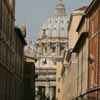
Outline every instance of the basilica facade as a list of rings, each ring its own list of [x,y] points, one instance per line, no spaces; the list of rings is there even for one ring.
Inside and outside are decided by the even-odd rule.
[[[46,22],[45,22],[41,28],[36,41],[36,57],[37,59],[35,72],[37,76],[35,81],[36,89],[36,100],[53,100],[57,99],[56,93],[58,90],[58,95],[60,92],[60,88],[56,87],[57,85],[57,81],[60,80],[60,73],[58,73],[60,68],[57,68],[58,63],[60,63],[62,62],[64,49],[68,48],[67,47],[67,40],[68,42],[67,35],[67,18],[65,12],[65,8],[62,0],[57,0],[57,2],[55,12],[56,12],[54,16],[48,18]]]

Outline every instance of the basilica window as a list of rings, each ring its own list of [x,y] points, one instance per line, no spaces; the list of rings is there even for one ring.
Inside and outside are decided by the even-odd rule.
[[[60,49],[60,56],[62,54],[65,47],[63,46],[61,46]]]
[[[47,47],[43,48],[45,49],[45,53],[47,53]]]
[[[42,62],[43,66],[45,64],[47,64],[47,62],[46,57]]]
[[[52,52],[55,53],[56,49],[56,47],[52,47]]]

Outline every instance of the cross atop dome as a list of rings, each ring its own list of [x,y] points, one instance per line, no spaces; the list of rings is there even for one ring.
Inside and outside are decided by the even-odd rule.
[[[57,0],[56,11],[56,16],[64,16],[65,14],[65,8],[63,2],[63,0]]]

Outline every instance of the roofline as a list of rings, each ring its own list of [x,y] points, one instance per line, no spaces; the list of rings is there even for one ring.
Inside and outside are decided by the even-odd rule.
[[[100,0],[92,0],[92,1],[88,7],[85,12],[86,14],[87,15],[95,5],[95,3],[99,1]]]
[[[84,10],[78,10],[76,11],[75,11],[71,14],[68,26],[67,30],[69,31],[71,24],[73,16],[74,16],[78,15],[83,16],[82,13],[82,11],[84,15]],[[77,12],[78,11],[80,12]],[[75,14],[75,12],[76,12],[76,13]]]
[[[75,10],[75,11],[80,10],[84,10],[85,11],[86,10],[88,6],[86,5],[82,6],[84,7],[80,7],[80,8]]]
[[[95,3],[100,0],[93,0],[87,8],[84,15],[83,17],[82,15],[82,19],[81,19],[79,24],[76,30],[78,32],[81,25],[86,16],[91,10],[93,7],[94,5],[95,7]]]
[[[81,25],[84,19],[85,19],[85,15],[82,16],[82,17],[76,30],[76,32],[78,32]]]

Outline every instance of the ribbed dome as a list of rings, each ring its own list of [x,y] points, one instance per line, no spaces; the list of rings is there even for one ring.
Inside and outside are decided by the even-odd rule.
[[[38,39],[39,38],[43,38],[43,37],[45,33],[46,37],[52,37],[53,38],[58,37],[56,38],[63,37],[67,37],[67,20],[66,16],[54,16],[49,18],[48,18],[47,22],[42,26],[40,31]]]
[[[43,38],[44,40],[44,37],[51,38],[56,38],[54,37],[58,38],[61,37],[59,38],[64,38],[62,37],[67,38],[67,19],[65,13],[65,8],[63,2],[63,0],[57,0],[57,3],[55,11],[55,16],[49,17],[48,19],[43,25],[40,30],[39,34],[38,39],[42,39]]]
[[[56,10],[56,14],[53,16],[48,18],[46,22],[45,22],[41,28],[39,33],[38,36],[36,43],[36,49],[37,51],[36,56],[39,60],[37,61],[42,62],[40,61],[44,62],[41,60],[46,59],[47,61],[47,63],[49,67],[51,66],[49,62],[50,62],[51,60],[52,64],[55,64],[58,58],[61,59],[62,59],[64,50],[65,47],[66,49],[68,40],[67,37],[68,37],[67,34],[67,23],[68,25],[67,21],[68,23],[67,16],[65,14],[65,9],[63,3],[63,1],[61,0],[57,0]],[[44,66],[40,64],[41,68],[42,67]],[[55,65],[51,65],[53,66]]]

